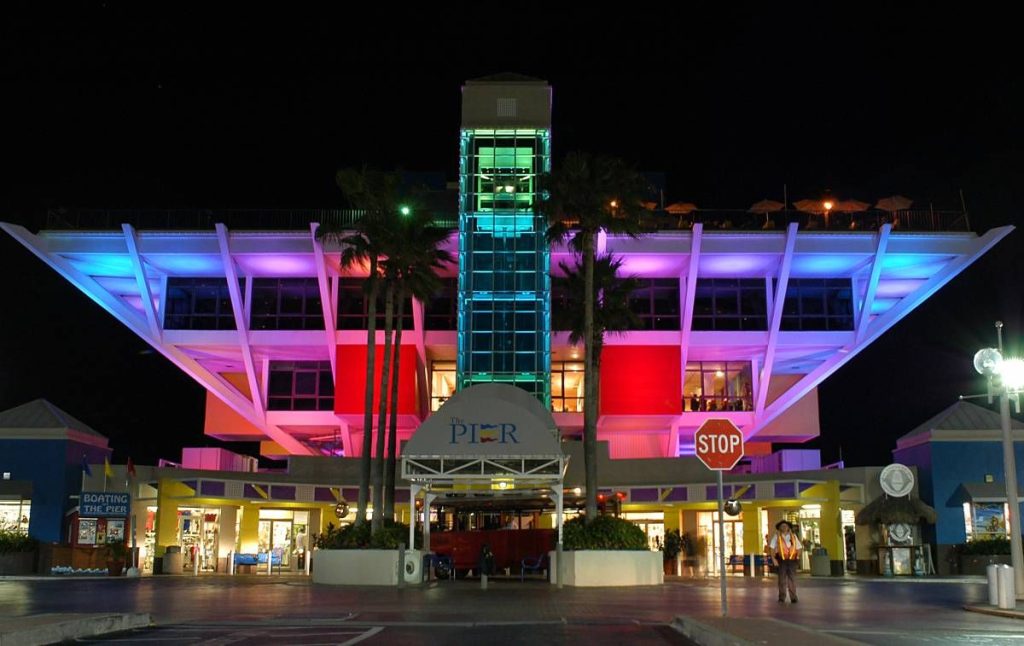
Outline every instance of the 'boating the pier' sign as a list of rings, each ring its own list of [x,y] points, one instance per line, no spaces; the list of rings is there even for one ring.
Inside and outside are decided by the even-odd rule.
[[[130,516],[130,493],[82,492],[79,507],[79,517],[97,518],[106,517],[123,518]]]

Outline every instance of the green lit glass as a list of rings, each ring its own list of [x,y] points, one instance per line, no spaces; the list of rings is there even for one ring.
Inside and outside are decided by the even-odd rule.
[[[538,397],[547,407],[550,397],[550,257],[545,235],[546,223],[533,207],[538,199],[537,174],[550,170],[550,134],[548,130],[521,129],[475,129],[460,132],[459,275],[457,383],[460,388],[483,382],[513,383]]]

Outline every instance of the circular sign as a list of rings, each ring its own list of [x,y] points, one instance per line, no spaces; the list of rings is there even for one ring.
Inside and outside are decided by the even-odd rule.
[[[744,438],[742,433],[729,419],[707,419],[696,432],[694,438],[696,455],[710,470],[731,470],[744,455]]]
[[[349,513],[349,505],[343,498],[335,507],[334,511],[335,515],[338,519],[342,519],[346,517]]]
[[[907,496],[912,491],[914,484],[914,479],[913,472],[907,467],[901,464],[895,463],[884,468],[881,472],[879,478],[880,484],[884,492],[892,497],[900,497]]]

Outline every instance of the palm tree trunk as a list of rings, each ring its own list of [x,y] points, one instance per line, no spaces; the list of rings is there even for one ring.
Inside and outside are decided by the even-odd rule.
[[[394,350],[392,362],[389,429],[387,447],[387,457],[384,476],[384,510],[385,518],[395,518],[396,465],[397,461],[397,437],[398,403],[400,357],[404,310],[405,290],[399,289],[396,310],[396,326],[394,334]]]
[[[377,275],[377,257],[371,257],[369,274],[370,288],[368,296],[367,355],[365,382],[363,438],[360,460],[360,475],[356,525],[365,524],[370,490],[372,438],[372,408],[374,391],[373,380],[375,369],[376,314],[379,286]]]
[[[596,399],[595,351],[594,322],[595,297],[594,288],[595,233],[586,232],[583,242],[583,251],[585,270],[584,319],[584,342],[585,346],[584,369],[584,446],[586,505],[586,522],[590,524],[597,516],[597,497],[598,493],[597,474],[597,436],[596,429],[598,406]]]
[[[383,359],[380,383],[379,409],[375,452],[372,475],[373,507],[371,534],[383,528],[384,521],[383,498],[383,481],[387,403],[388,402],[387,391],[390,363],[393,321],[394,285],[389,283],[386,288],[385,307],[385,322]]]

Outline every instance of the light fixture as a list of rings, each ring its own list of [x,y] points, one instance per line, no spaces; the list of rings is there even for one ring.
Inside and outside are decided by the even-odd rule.
[[[823,203],[823,206],[826,211],[831,211],[834,205],[833,202],[829,200],[825,200]]]
[[[610,203],[610,207],[612,208],[616,208],[618,207],[618,203],[617,200],[611,200]]]
[[[509,193],[513,193],[515,191],[515,187],[512,185],[507,185],[503,188],[505,188],[505,192]]]
[[[408,216],[411,212],[411,211],[410,207],[406,205],[402,205],[399,209],[400,213],[404,216]]]
[[[1024,388],[1024,359],[1018,358],[1002,359],[997,367],[998,373],[1004,386],[1011,391],[1018,391]]]
[[[574,495],[578,496],[581,495],[582,491],[583,490],[579,487],[575,487],[573,490]]]
[[[715,372],[715,376],[718,378],[721,378],[725,376],[725,375],[724,371],[720,370],[716,370]]]

